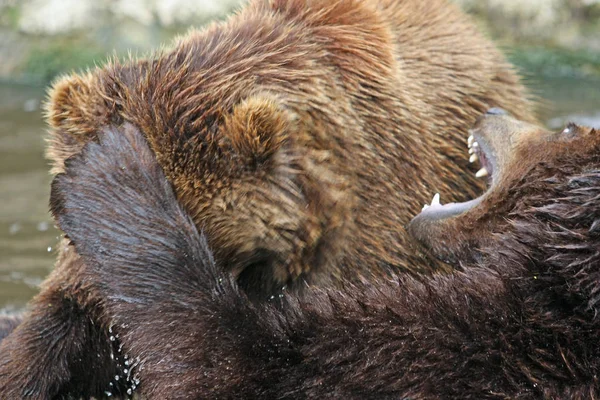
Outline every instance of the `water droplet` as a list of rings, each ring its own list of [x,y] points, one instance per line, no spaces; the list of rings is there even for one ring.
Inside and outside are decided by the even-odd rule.
[[[112,392],[108,391],[105,391],[105,395],[108,397],[111,397],[112,396]]]
[[[129,362],[127,359],[125,359],[124,364],[125,366],[129,366],[130,363]]]
[[[115,341],[115,337],[114,336],[110,336],[110,341],[114,342]]]
[[[16,222],[18,223],[13,223],[9,228],[9,233],[10,235],[14,235],[15,234],[21,230],[21,227],[20,223]]]
[[[47,247],[47,252],[51,252],[52,251],[52,247],[50,246]]]
[[[119,380],[119,376],[117,375],[115,375],[114,380],[117,381]]]
[[[124,369],[123,373],[124,371],[124,374],[128,374],[129,370],[128,372],[128,369]]]
[[[33,112],[37,110],[39,106],[39,101],[36,99],[34,98],[26,100],[23,104],[23,110],[26,112]]]
[[[127,391],[127,393],[128,395],[132,395],[133,392],[131,388],[130,387]]]
[[[43,232],[47,231],[49,228],[49,223],[45,221],[44,221],[37,223],[37,230]]]

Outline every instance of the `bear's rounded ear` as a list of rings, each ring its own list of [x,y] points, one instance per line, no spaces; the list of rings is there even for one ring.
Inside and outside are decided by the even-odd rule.
[[[45,105],[45,114],[47,122],[51,128],[47,140],[48,144],[46,155],[52,163],[52,173],[59,173],[64,171],[64,161],[73,155],[78,153],[86,143],[96,137],[98,132],[105,126],[110,112],[101,92],[102,87],[97,78],[91,73],[81,75],[73,74],[65,76],[57,80],[49,91],[47,101]]]
[[[233,111],[226,117],[222,127],[224,135],[228,138],[233,151],[239,156],[247,167],[257,167],[269,161],[285,142],[294,119],[291,114],[283,109],[272,99],[262,96],[254,96],[246,99],[234,107]]]
[[[49,97],[45,107],[47,123],[54,129],[59,129],[71,134],[78,135],[85,135],[94,134],[98,128],[97,119],[93,117],[98,113],[96,99],[99,95],[93,91],[92,74],[80,75],[73,74],[59,78],[54,84],[49,91]]]

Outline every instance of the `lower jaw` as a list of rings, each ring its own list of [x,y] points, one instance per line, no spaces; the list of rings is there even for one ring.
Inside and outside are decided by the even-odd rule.
[[[442,205],[437,205],[431,206],[421,212],[421,213],[416,216],[420,218],[425,218],[432,221],[445,219],[454,217],[464,213],[470,210],[478,205],[482,200],[484,196],[479,197],[469,201],[458,203],[450,203]]]

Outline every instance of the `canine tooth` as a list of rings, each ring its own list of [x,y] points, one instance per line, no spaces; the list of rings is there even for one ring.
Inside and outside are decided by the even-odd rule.
[[[438,193],[436,193],[433,198],[431,204],[431,206],[437,206],[441,205],[440,200],[440,194]]]
[[[470,164],[471,163],[475,163],[473,162],[478,161],[478,157],[477,154],[472,154],[469,159]]]
[[[476,149],[470,148],[469,149],[469,154],[474,154],[475,150]]]
[[[474,139],[473,135],[470,135],[468,138],[468,146],[471,147],[472,147],[473,143],[474,143]]]
[[[486,177],[489,174],[486,168],[484,167],[483,167],[475,174],[476,178]]]

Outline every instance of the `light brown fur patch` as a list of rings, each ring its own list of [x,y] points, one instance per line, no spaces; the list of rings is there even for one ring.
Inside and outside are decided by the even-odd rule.
[[[378,0],[333,2],[322,0],[256,1],[225,21],[182,37],[171,51],[154,54],[150,59],[111,63],[84,76],[68,76],[54,86],[48,106],[48,120],[53,129],[48,153],[55,173],[64,171],[64,160],[81,149],[103,126],[132,123],[144,133],[180,200],[208,238],[219,262],[244,278],[244,272],[271,275],[278,286],[318,276],[320,280],[366,278],[391,270],[430,271],[430,263],[419,262],[411,249],[404,228],[414,213],[438,191],[446,202],[473,197],[480,187],[469,170],[465,154],[466,130],[483,111],[493,106],[505,108],[522,120],[533,120],[530,104],[512,69],[489,41],[482,37],[457,7],[441,0],[431,2]]]

